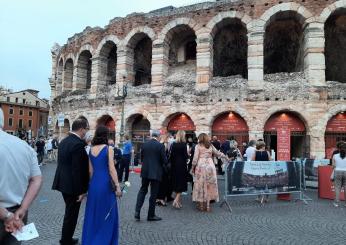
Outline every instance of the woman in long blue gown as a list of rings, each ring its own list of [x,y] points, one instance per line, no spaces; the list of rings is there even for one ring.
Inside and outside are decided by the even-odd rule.
[[[89,156],[90,180],[87,200],[85,212],[82,240],[82,245],[118,245],[119,235],[119,222],[117,202],[117,196],[121,196],[121,192],[114,164],[113,156],[114,154],[112,148],[107,146],[109,131],[105,126],[99,126],[96,130]],[[116,194],[112,189],[111,177],[117,188]]]

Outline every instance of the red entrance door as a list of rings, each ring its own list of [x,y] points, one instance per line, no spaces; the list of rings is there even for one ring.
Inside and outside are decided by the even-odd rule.
[[[303,122],[299,118],[293,114],[288,112],[281,112],[277,113],[270,117],[265,126],[264,130],[267,135],[269,134],[276,135],[276,144],[277,160],[283,160],[281,161],[291,160],[292,140],[296,141],[291,136],[296,134],[297,135],[301,134],[302,136],[305,131],[305,126]],[[301,141],[300,144],[304,144]]]
[[[335,149],[336,143],[339,141],[346,141],[346,113],[338,113],[338,114],[334,116],[328,121],[326,129],[325,138],[325,150],[326,158],[331,158],[332,153]]]
[[[217,117],[214,122],[212,128],[212,136],[217,136],[220,141],[222,142],[230,138],[230,137],[235,139],[238,143],[239,148],[243,153],[243,147],[242,143],[244,142],[248,142],[249,138],[248,131],[249,130],[247,124],[243,118],[239,115],[235,113],[231,112],[226,112]]]
[[[195,131],[196,129],[196,128],[193,122],[190,117],[185,114],[181,113],[173,117],[169,123],[167,129],[172,132],[172,131],[174,132],[179,130],[190,131]]]

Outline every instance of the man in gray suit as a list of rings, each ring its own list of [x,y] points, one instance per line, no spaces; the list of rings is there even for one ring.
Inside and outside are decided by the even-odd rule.
[[[141,171],[142,185],[138,193],[136,206],[135,213],[135,218],[138,222],[140,219],[140,211],[143,205],[148,190],[149,184],[151,188],[150,192],[149,209],[147,219],[149,221],[158,221],[162,219],[155,215],[155,208],[156,200],[159,189],[159,185],[164,171],[166,171],[167,165],[167,158],[165,153],[165,149],[164,145],[159,142],[158,139],[160,135],[160,131],[156,130],[151,130],[151,139],[142,146],[142,160],[143,162]]]

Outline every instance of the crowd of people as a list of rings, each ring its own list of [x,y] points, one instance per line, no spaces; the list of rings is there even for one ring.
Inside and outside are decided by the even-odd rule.
[[[45,150],[54,158],[57,152],[57,167],[53,183],[52,189],[61,192],[65,207],[60,243],[65,245],[78,244],[78,239],[73,238],[82,201],[87,197],[82,236],[82,245],[97,244],[118,244],[119,238],[119,227],[118,200],[122,195],[122,184],[129,181],[129,168],[133,151],[133,146],[129,137],[125,135],[125,141],[120,149],[109,136],[109,129],[102,125],[97,127],[94,135],[90,135],[88,122],[80,117],[73,122],[71,133],[59,143],[56,138],[51,137],[46,141],[42,138],[29,145],[23,141],[2,131],[3,121],[3,116],[0,108],[0,156],[7,156],[2,160],[3,164],[0,179],[1,190],[0,195],[0,244],[19,244],[10,233],[19,229],[26,223],[28,210],[30,205],[38,194],[42,181],[39,165]],[[150,221],[160,221],[161,217],[156,216],[156,206],[167,206],[170,202],[174,209],[182,209],[184,205],[182,195],[186,195],[190,183],[192,192],[192,202],[196,204],[196,209],[202,212],[211,212],[211,203],[219,201],[218,182],[217,174],[223,174],[223,166],[225,162],[235,160],[270,161],[272,158],[263,140],[251,140],[242,151],[238,148],[238,144],[233,138],[221,143],[216,136],[211,137],[203,132],[195,139],[186,135],[185,131],[178,131],[175,135],[169,134],[161,135],[160,130],[151,130],[151,138],[141,146],[141,186],[137,195],[134,217],[138,222],[141,218],[141,210],[150,186],[149,208],[146,219]],[[336,197],[334,205],[339,206],[340,191],[342,186],[346,187],[346,143],[341,142],[333,156],[333,163],[335,179]],[[266,195],[257,198],[268,198]]]

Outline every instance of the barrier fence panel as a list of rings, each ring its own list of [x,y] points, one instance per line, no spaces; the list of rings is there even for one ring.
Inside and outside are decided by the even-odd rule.
[[[328,159],[303,159],[299,161],[301,161],[304,167],[303,170],[303,186],[305,190],[307,188],[305,187],[314,188],[318,188],[318,167],[321,166],[327,166],[330,162],[330,160]]]
[[[228,198],[232,197],[241,196],[264,195],[291,194],[299,194],[298,200],[306,201],[312,199],[305,199],[302,190],[302,180],[303,182],[302,166],[301,162],[289,161],[234,161],[226,164],[225,169],[225,187],[224,200],[221,205],[226,204],[231,212],[232,210],[230,205],[228,202]]]

